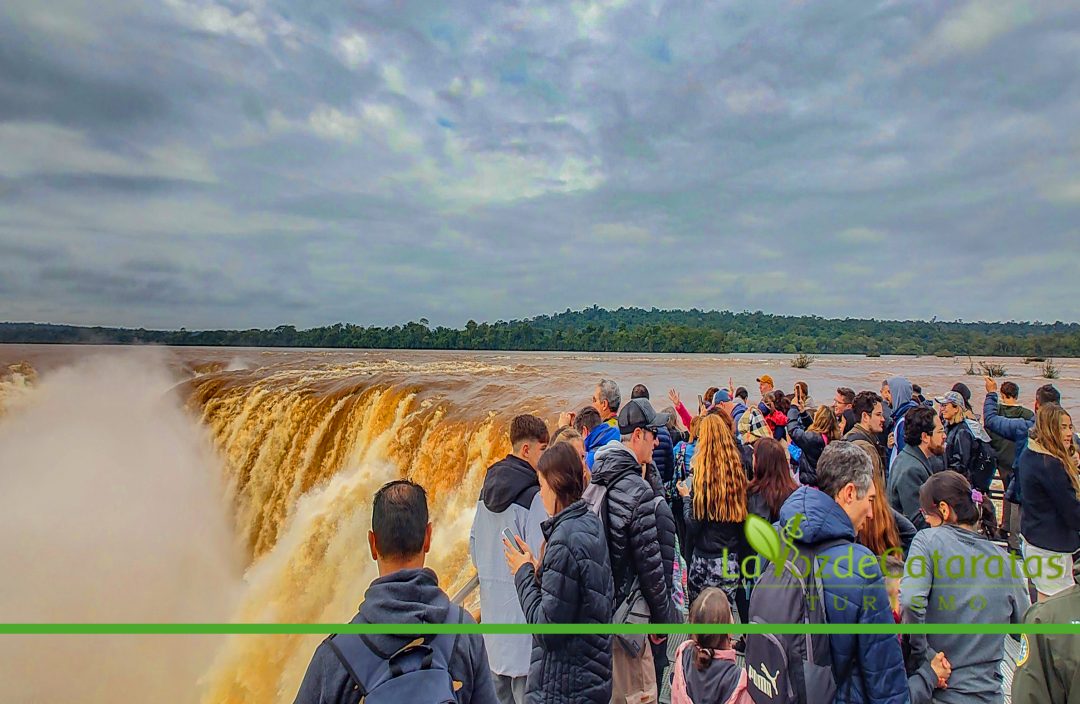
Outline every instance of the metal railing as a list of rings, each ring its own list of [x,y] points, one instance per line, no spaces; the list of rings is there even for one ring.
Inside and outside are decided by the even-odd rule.
[[[451,599],[452,603],[458,606],[463,606],[466,600],[479,586],[479,579],[478,574],[475,574]]]

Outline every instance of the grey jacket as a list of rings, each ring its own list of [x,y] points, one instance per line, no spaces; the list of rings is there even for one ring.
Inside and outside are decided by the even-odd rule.
[[[481,618],[484,623],[507,624],[525,624],[526,620],[520,604],[514,578],[510,572],[504,556],[502,531],[507,528],[526,542],[534,555],[539,555],[543,539],[541,526],[548,518],[539,491],[535,470],[525,461],[510,455],[488,468],[470,535],[470,555],[479,575],[480,589]],[[528,676],[532,649],[532,636],[526,635],[485,634],[484,638],[492,673],[513,677]]]
[[[891,507],[905,516],[918,530],[928,526],[919,510],[919,492],[922,485],[932,473],[932,467],[929,460],[917,446],[905,445],[896,458],[888,479],[887,490],[888,500]]]
[[[954,524],[921,530],[913,541],[901,583],[900,599],[904,623],[957,624],[1021,623],[1029,602],[1022,565],[1014,562],[1004,550],[982,536]],[[908,668],[916,670],[909,680],[912,704],[934,701],[941,704],[998,703],[1003,702],[1003,681],[998,667],[1004,656],[1004,641],[1001,635],[911,635],[912,653]],[[946,689],[935,689],[937,679],[929,664],[937,652],[943,652],[953,668]]]

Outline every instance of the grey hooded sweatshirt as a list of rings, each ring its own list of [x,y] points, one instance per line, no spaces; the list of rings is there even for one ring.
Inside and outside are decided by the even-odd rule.
[[[900,598],[904,623],[953,624],[1021,623],[1029,603],[1022,563],[981,535],[956,525],[944,525],[919,531],[912,544],[901,583]],[[908,680],[912,704],[931,702],[943,704],[1000,704],[1003,700],[1003,682],[999,667],[1004,655],[1004,641],[1001,635],[950,634],[911,635],[912,652],[909,667],[917,670]],[[938,652],[944,653],[953,669],[946,688],[935,689],[937,680],[929,663]]]
[[[904,416],[910,409],[918,406],[913,400],[913,388],[911,382],[903,376],[893,376],[886,381],[893,400],[891,411],[885,411],[890,414],[892,425],[891,433],[894,439],[894,446],[889,452],[886,466],[887,474],[891,472],[892,466],[898,455],[903,449],[905,444],[904,435]]]
[[[525,624],[526,620],[520,604],[514,578],[505,561],[502,530],[507,529],[527,542],[533,555],[539,555],[543,539],[541,526],[549,518],[540,495],[536,471],[524,460],[510,454],[488,469],[477,506],[470,537],[470,555],[478,573],[480,590],[481,618],[485,623],[504,624]],[[510,677],[525,677],[529,672],[533,638],[529,635],[501,634],[484,634],[492,673]]]

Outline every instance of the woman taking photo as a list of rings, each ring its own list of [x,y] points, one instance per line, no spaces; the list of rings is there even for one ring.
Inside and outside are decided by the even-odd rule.
[[[689,555],[687,597],[691,604],[706,587],[720,587],[738,609],[741,619],[746,622],[749,599],[740,578],[740,561],[752,553],[746,539],[743,524],[747,515],[747,479],[734,436],[723,419],[715,415],[708,415],[700,422],[698,444],[692,462],[691,490],[684,481],[679,483],[678,490],[683,499],[683,510]]]
[[[1071,416],[1058,404],[1047,404],[1039,407],[1029,438],[1026,452],[1021,455],[1018,469],[1023,503],[1021,518],[1021,536],[1025,563],[1033,557],[1040,567],[1030,576],[1041,601],[1072,586],[1075,582],[1073,576],[1073,555],[1080,547],[1080,472]]]
[[[581,497],[585,486],[579,453],[570,443],[559,443],[546,450],[538,462],[537,472],[542,500],[551,519],[541,525],[546,542],[539,561],[534,558],[527,545],[519,536],[515,536],[515,545],[504,539],[506,559],[515,580],[521,606],[528,624],[610,624],[613,613],[614,588],[605,532],[598,516],[591,512]],[[611,636],[593,635],[534,635],[530,669],[526,686],[526,700],[532,704],[565,702],[584,704],[607,704],[611,698]]]
[[[819,406],[811,422],[809,412],[803,411],[798,405],[793,405],[787,415],[787,430],[792,442],[803,452],[800,464],[799,478],[802,484],[816,486],[816,467],[821,454],[829,443],[840,439],[841,435],[840,428],[833,410],[827,406]]]
[[[753,453],[753,480],[748,484],[747,510],[773,523],[778,522],[780,508],[788,497],[798,486],[791,475],[787,452],[781,443],[772,438],[764,438],[755,443]]]
[[[920,624],[996,624],[1021,622],[1029,603],[1025,580],[1012,574],[1012,564],[1006,551],[986,538],[983,524],[994,517],[983,505],[983,496],[959,473],[949,470],[931,475],[920,488],[919,504],[929,527],[917,533],[912,544],[900,588],[902,622]],[[1004,701],[999,667],[1005,653],[1001,635],[968,633],[919,635],[910,636],[909,685],[912,703],[999,703]]]

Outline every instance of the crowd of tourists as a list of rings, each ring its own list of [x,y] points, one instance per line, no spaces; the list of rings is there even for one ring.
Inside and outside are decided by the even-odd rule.
[[[509,425],[510,454],[487,469],[468,543],[479,581],[479,610],[472,613],[451,602],[424,561],[432,540],[426,491],[406,479],[389,483],[375,495],[368,546],[378,568],[353,624],[654,624],[655,635],[572,634],[394,635],[334,634],[317,648],[296,698],[298,704],[353,702],[641,703],[658,701],[662,690],[678,703],[799,703],[1003,702],[1005,639],[998,634],[904,635],[859,627],[876,624],[959,624],[1076,623],[1080,610],[1075,554],[1080,550],[1080,441],[1053,385],[1038,387],[1028,410],[1015,383],[986,378],[980,416],[964,383],[933,399],[907,378],[890,377],[876,390],[836,389],[831,403],[816,403],[802,381],[788,395],[762,374],[753,398],[746,387],[708,388],[692,414],[674,389],[666,394],[671,406],[657,412],[646,387],[638,383],[625,400],[616,381],[600,379],[587,407],[562,414],[554,431],[538,416],[518,415]],[[1013,702],[1080,702],[1080,635],[1023,636],[1012,688]],[[851,624],[853,633],[717,635],[716,624]],[[711,625],[710,633],[668,644],[664,625],[685,622]],[[787,547],[779,553],[762,548],[750,525],[771,525]]]

